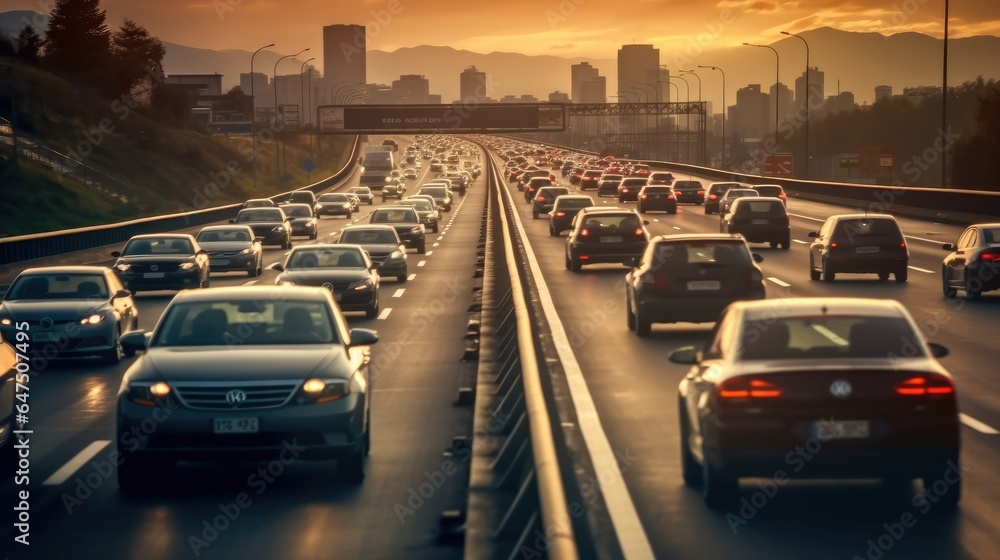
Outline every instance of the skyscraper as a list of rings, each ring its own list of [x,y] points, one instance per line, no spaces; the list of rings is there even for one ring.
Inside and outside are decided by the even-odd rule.
[[[366,27],[361,25],[334,24],[323,27],[324,79],[331,87],[335,84],[363,85],[367,83],[366,62]]]
[[[774,113],[775,109],[775,96],[777,96],[777,121],[780,123],[790,118],[789,114],[793,107],[793,98],[792,91],[783,83],[770,86],[769,93],[770,97],[769,110],[769,116],[767,129],[773,132],[774,122],[776,121]]]
[[[745,140],[754,140],[762,138],[773,124],[769,125],[768,117],[773,115],[773,105],[768,94],[762,92],[760,84],[751,84],[737,91],[737,101],[735,106],[731,108],[730,117],[733,123],[733,129]]]
[[[399,79],[392,82],[392,88],[394,96],[398,99],[400,103],[415,104],[423,104],[428,103],[429,91],[429,81],[422,75],[401,75]]]
[[[882,99],[892,98],[892,86],[886,85],[880,85],[875,87],[875,96],[874,101],[877,102]]]
[[[811,105],[809,109],[811,114],[821,108],[825,100],[825,95],[824,72],[819,71],[817,67],[810,67],[808,76],[810,93],[809,94],[808,103]],[[807,102],[805,83],[806,83],[806,74],[805,72],[795,80],[795,105],[797,113],[800,107]]]
[[[607,103],[607,88],[605,76],[597,76],[596,78],[583,81],[580,85],[580,91],[579,98],[574,97],[572,101],[576,103]]]
[[[662,93],[662,86],[660,82],[660,51],[649,44],[622,45],[618,53],[618,95],[633,98],[637,97],[642,101],[654,102],[665,99]],[[637,92],[646,91],[644,95]]]
[[[582,62],[571,66],[571,91],[570,93],[572,102],[582,102],[581,87],[584,82],[597,79],[599,76],[599,70],[586,62]]]
[[[470,66],[463,71],[460,76],[460,102],[484,100],[487,96],[487,91],[486,76],[485,72],[477,70],[475,66]]]

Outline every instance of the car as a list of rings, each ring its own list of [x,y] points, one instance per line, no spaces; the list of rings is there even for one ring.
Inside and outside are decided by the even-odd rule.
[[[272,461],[294,441],[298,460],[337,460],[337,477],[353,485],[364,480],[364,461],[370,447],[370,346],[378,342],[377,331],[349,328],[329,289],[312,287],[241,286],[180,293],[169,302],[153,332],[135,331],[126,335],[122,345],[143,354],[130,366],[122,378],[117,397],[115,439],[120,458],[116,473],[120,493],[137,496],[154,489],[166,468],[176,461],[213,462],[235,464],[251,461]],[[141,428],[155,424],[155,431]]]
[[[107,364],[117,364],[123,355],[132,355],[122,349],[120,336],[139,327],[139,313],[131,291],[126,289],[111,268],[98,266],[52,266],[27,269],[18,274],[0,301],[0,337],[13,344],[23,344],[18,351],[38,369],[43,361],[55,358],[98,356]],[[8,388],[2,386],[0,393],[6,396]],[[0,349],[0,360],[6,353]]]
[[[951,253],[942,262],[942,285],[944,297],[955,298],[958,289],[963,290],[965,299],[970,300],[978,299],[982,293],[1000,289],[1000,223],[972,224],[961,234],[955,244],[946,244],[941,247]]]
[[[430,164],[430,172],[444,172],[444,164],[439,161],[432,160]]]
[[[729,190],[720,198],[718,212],[720,215],[720,220],[723,215],[729,212],[730,207],[736,199],[744,197],[760,197],[759,193],[755,190],[750,188],[734,188]]]
[[[654,237],[633,269],[627,274],[625,284],[627,326],[641,336],[650,335],[652,324],[685,322],[700,323],[715,321],[724,308],[735,301],[765,298],[763,273],[756,263],[763,261],[761,256],[751,253],[745,241],[740,236],[717,234],[678,234]]]
[[[418,215],[421,224],[424,225],[425,229],[435,233],[439,232],[440,213],[437,209],[432,199],[430,200],[425,199],[419,195],[414,195],[419,198],[408,197],[400,202],[400,205],[408,205],[414,207]]]
[[[657,210],[661,210],[671,214],[677,214],[677,201],[672,188],[667,185],[647,184],[638,191],[637,198],[637,211],[641,214],[651,211]]]
[[[311,207],[315,206],[316,196],[312,191],[301,189],[290,192],[282,202],[286,204],[295,203],[307,204]]]
[[[320,195],[317,199],[315,210],[316,217],[319,218],[324,215],[344,216],[347,218],[351,218],[353,214],[352,204],[346,193],[325,193]]]
[[[241,210],[235,219],[228,221],[232,224],[238,224],[250,226],[256,237],[262,238],[262,245],[280,245],[282,249],[288,249],[292,247],[291,229],[288,223],[290,219],[279,206],[274,208],[251,208]]]
[[[189,288],[208,288],[210,283],[210,260],[206,252],[200,246],[193,236],[186,234],[146,234],[131,237],[122,250],[112,252],[111,256],[116,258],[113,268],[124,287],[134,292],[142,290],[181,290]],[[252,212],[272,209],[249,209],[240,212]]]
[[[905,239],[894,217],[886,214],[843,214],[829,217],[818,232],[811,232],[807,235],[816,240],[811,244],[809,262],[811,279],[833,282],[837,273],[875,273],[883,281],[894,275],[896,282],[907,282],[909,253]]]
[[[546,187],[552,187],[556,185],[552,180],[547,177],[533,177],[525,184],[524,191],[524,201],[530,204],[539,190]]]
[[[446,178],[452,183],[453,189],[464,196],[468,187],[471,182],[471,176],[464,174],[461,172],[456,171],[454,172],[448,172],[441,178]]]
[[[407,282],[408,272],[406,250],[394,228],[387,225],[354,225],[342,229],[336,242],[338,244],[348,244],[361,246],[367,252],[380,278],[395,277],[398,282]]]
[[[403,170],[403,178],[407,180],[416,180],[418,176],[417,170],[413,168],[407,168]]]
[[[618,174],[604,174],[600,179],[597,185],[597,197],[617,196],[618,192],[618,188],[625,176]],[[581,191],[585,190],[581,186]]]
[[[577,185],[581,183],[582,177],[587,170],[585,167],[576,166],[568,173],[569,179],[569,183]],[[599,177],[599,174],[596,176]]]
[[[446,212],[451,210],[452,206],[452,193],[446,186],[433,184],[425,184],[420,189],[417,194],[425,194],[431,196],[434,200],[436,206]]]
[[[629,176],[624,178],[619,184],[617,188],[617,195],[619,203],[630,201],[638,201],[638,193],[647,183],[647,178],[643,177],[633,177]]]
[[[274,207],[278,205],[270,199],[266,198],[259,198],[255,199],[250,199],[244,202],[241,208]]]
[[[607,210],[578,214],[574,221],[574,228],[566,239],[565,263],[566,269],[578,273],[583,265],[602,263],[619,263],[630,267],[645,250],[650,236],[636,211],[628,210]]]
[[[705,188],[701,181],[693,180],[677,180],[673,185],[674,192],[678,203],[692,203],[696,205],[701,205],[705,203]]]
[[[373,211],[369,219],[369,224],[380,224],[391,225],[396,231],[405,246],[416,249],[419,254],[425,254],[426,244],[425,228],[420,222],[419,216],[413,206],[382,206]]]
[[[18,343],[18,337],[24,339],[28,333],[21,337],[16,336],[19,331],[15,327],[14,338],[6,341],[0,333],[0,461],[8,467],[16,462],[16,451],[14,447],[16,438],[15,430],[25,424],[16,422],[17,405],[22,403],[21,399],[27,399],[26,391],[18,389],[18,383],[24,384],[29,381],[30,375],[16,371],[20,362],[14,344]]]
[[[649,173],[647,185],[672,185],[674,181],[673,174],[669,172],[658,171]]]
[[[392,183],[387,183],[381,191],[381,200],[384,204],[389,198],[401,199],[403,195],[403,190],[398,184]]]
[[[787,205],[787,195],[782,186],[778,185],[764,184],[766,185],[753,185],[753,189],[757,191],[761,197],[775,197],[781,199],[783,204]]]
[[[599,169],[588,169],[583,171],[578,182],[579,183],[581,192],[590,189],[598,189],[598,186],[603,174],[603,170]],[[572,178],[570,183],[573,183]]]
[[[519,191],[525,191],[530,180],[536,178],[541,178],[548,179],[550,184],[555,184],[555,177],[547,170],[534,168],[526,171],[520,174],[517,178],[517,186]]]
[[[313,211],[314,206],[303,203],[291,203],[280,206],[289,219],[290,232],[292,236],[305,236],[311,239],[317,239],[318,233],[318,223]]]
[[[350,203],[352,212],[356,212],[359,211],[361,202],[360,198],[356,195],[349,192],[344,194],[348,197]]]
[[[880,479],[892,490],[913,494],[913,478],[922,478],[924,492],[942,512],[957,507],[961,498],[960,423],[954,379],[937,360],[949,352],[942,346],[927,342],[909,312],[897,301],[881,299],[817,297],[733,303],[722,313],[708,342],[699,350],[690,345],[672,352],[670,361],[692,366],[678,386],[681,473],[686,485],[700,489],[707,506],[727,510],[739,500],[738,482],[741,477],[772,477],[783,472],[785,481],[811,479]],[[790,451],[808,449],[806,456]]]
[[[556,237],[563,231],[569,230],[572,228],[571,224],[574,218],[580,210],[586,207],[592,207],[594,203],[591,196],[566,194],[556,197],[553,203],[553,207],[549,212],[549,236]]]
[[[556,186],[545,186],[538,189],[532,200],[532,215],[535,220],[542,214],[547,214],[552,210],[556,197],[570,194],[570,190],[568,187]]]
[[[705,214],[719,213],[720,210],[719,205],[720,200],[727,191],[733,188],[740,188],[743,186],[739,183],[731,182],[713,182],[709,186],[705,191],[703,201]]]
[[[652,172],[649,166],[645,164],[633,164],[629,172],[629,176],[641,177],[645,179],[650,177]]]
[[[255,236],[252,229],[248,226],[242,225],[205,226],[196,237],[197,242],[209,256],[210,273],[245,271],[249,277],[260,276],[263,272],[263,254],[261,238]]]
[[[738,234],[744,237],[748,242],[763,243],[768,243],[772,249],[779,247],[783,250],[789,250],[791,245],[790,220],[789,216],[782,200],[775,197],[744,197],[734,201],[728,212],[721,216],[720,225],[720,233]]]
[[[348,189],[348,192],[355,195],[359,198],[361,202],[365,204],[370,205],[374,203],[374,196],[370,188],[368,187],[359,186]]]
[[[334,295],[334,300],[342,311],[364,311],[368,318],[376,318],[379,312],[378,289],[380,285],[380,278],[368,253],[360,245],[336,244],[312,244],[296,246],[288,255],[283,264],[277,264],[273,267],[281,273],[274,279],[277,286],[319,286],[329,289]]]

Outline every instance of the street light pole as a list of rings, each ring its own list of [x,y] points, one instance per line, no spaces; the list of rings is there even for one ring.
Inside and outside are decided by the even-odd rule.
[[[274,105],[275,127],[276,131],[280,131],[283,127],[283,122],[282,126],[278,126],[278,106],[277,83],[277,68],[279,63],[286,58],[294,58],[311,49],[306,48],[293,55],[288,55],[281,57],[276,61],[273,72]],[[279,173],[280,167],[280,151],[278,150],[276,144],[276,173]]]
[[[722,75],[723,93],[722,127],[722,163],[723,169],[726,169],[726,145],[725,126],[727,106],[726,105],[726,86],[725,84],[726,80],[724,71],[720,68],[716,66],[704,65],[699,65],[698,68],[705,68],[719,71]]]
[[[944,27],[943,52],[942,86],[942,121],[941,130],[942,140],[946,139],[948,119],[947,115],[948,103],[948,46],[949,24],[949,0],[945,0]],[[948,184],[947,167],[947,148],[945,148],[941,158],[942,165],[941,188],[947,188]]]
[[[702,90],[702,82],[699,75],[698,76],[695,70],[680,70],[681,74],[689,74],[698,79],[698,102],[703,103]],[[705,165],[705,161],[707,154],[707,132],[702,134],[701,153],[700,161],[701,165]]]
[[[274,43],[264,46],[256,50],[251,56],[250,71],[250,80],[251,90],[250,94],[251,100],[251,129],[252,151],[253,185],[256,187],[257,181],[256,155],[256,134],[255,130],[256,126],[256,102],[254,92],[255,79],[254,68],[254,57],[262,50],[266,48],[273,47]]]
[[[807,180],[810,176],[810,114],[811,110],[810,99],[810,92],[809,73],[810,69],[809,54],[809,44],[803,37],[797,34],[782,31],[781,34],[798,38],[802,41],[806,49],[806,60],[805,83],[806,97],[805,104],[806,108],[805,117],[805,177]]]
[[[775,129],[774,127],[775,138],[777,136],[779,117],[779,91],[778,87],[780,84],[780,60],[777,50],[768,45],[754,44],[744,43],[742,45],[761,48],[768,48],[774,52],[776,59],[776,70],[775,93]]]
[[[303,82],[304,71],[305,67],[310,61],[315,60],[315,56],[304,61],[300,67],[300,97],[301,107],[299,115],[299,123],[301,127],[303,124],[303,120],[302,116],[305,109],[305,88]]]
[[[685,163],[691,163],[690,130],[690,85],[687,80],[679,76],[672,76],[668,79],[678,79],[685,83],[686,89],[686,102],[689,106],[685,112],[685,143],[687,147],[687,155]]]

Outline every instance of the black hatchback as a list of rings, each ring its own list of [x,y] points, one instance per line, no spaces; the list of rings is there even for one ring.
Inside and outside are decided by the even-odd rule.
[[[650,236],[636,211],[626,210],[589,211],[586,215],[577,216],[575,226],[566,240],[566,269],[579,272],[584,264],[615,263],[631,266],[644,252]]]
[[[812,280],[834,281],[836,273],[877,273],[880,280],[887,280],[891,273],[897,282],[907,282],[909,255],[905,239],[894,217],[886,214],[848,214],[829,217],[818,232],[809,232],[809,236],[815,239],[810,248],[810,276]]]
[[[788,250],[790,246],[790,220],[782,200],[775,197],[745,197],[734,200],[728,212],[720,218],[720,233],[740,234],[749,242],[769,243],[772,249],[780,246],[784,250]]]

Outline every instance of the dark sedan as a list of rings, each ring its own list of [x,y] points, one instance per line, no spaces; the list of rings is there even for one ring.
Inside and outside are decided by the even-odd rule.
[[[720,213],[720,199],[731,189],[744,187],[740,183],[728,182],[716,182],[710,184],[704,193],[704,210],[705,214]]]
[[[125,288],[110,268],[92,266],[33,267],[23,271],[15,279],[0,301],[0,332],[7,341],[24,343],[28,351],[21,352],[33,360],[34,367],[39,367],[40,362],[56,357],[100,356],[106,363],[117,364],[121,355],[120,335],[138,328],[139,314],[130,291]]]
[[[424,254],[426,247],[426,240],[425,229],[415,209],[411,206],[384,206],[375,210],[370,216],[369,224],[378,224],[389,225],[394,228],[405,246],[416,249],[417,253]]]
[[[680,384],[678,398],[682,476],[687,485],[700,488],[707,504],[727,510],[739,500],[738,483],[740,477],[767,477],[770,484],[807,479],[882,479],[893,491],[913,493],[912,479],[922,478],[924,498],[943,510],[956,508],[961,496],[960,423],[953,377],[936,359],[947,354],[946,348],[926,342],[911,316],[900,303],[890,300],[839,298],[787,298],[779,301],[743,302],[732,305],[722,314],[712,337],[699,352],[693,346],[676,350],[669,359],[692,367]]]
[[[291,251],[283,264],[274,265],[275,270],[281,272],[275,280],[275,285],[320,286],[327,288],[334,294],[334,298],[342,311],[365,311],[367,318],[375,318],[379,311],[378,289],[381,281],[375,270],[376,267],[362,247],[357,245],[335,244],[311,244],[297,247]]]
[[[279,245],[284,249],[292,248],[291,229],[288,223],[290,220],[281,208],[252,208],[241,210],[235,219],[229,221],[233,224],[248,225],[253,231],[255,236],[262,238],[262,245]]]
[[[811,279],[833,282],[838,273],[875,273],[883,281],[894,275],[896,282],[907,282],[909,253],[905,239],[894,217],[887,214],[844,214],[829,217],[818,232],[811,232],[807,235],[815,240],[810,246],[809,266]]]
[[[558,236],[561,232],[572,229],[572,222],[574,218],[581,209],[593,206],[593,200],[590,196],[582,195],[562,195],[557,197],[554,202],[553,207],[549,213],[549,230],[550,236],[554,237]]]
[[[319,196],[315,208],[315,215],[318,218],[324,215],[343,216],[351,219],[353,210],[351,202],[347,194],[341,193],[326,193]]]
[[[978,299],[984,292],[1000,290],[1000,223],[970,225],[959,237],[956,244],[944,244],[943,248],[951,252],[942,262],[942,284],[944,297],[954,298],[959,289],[963,290],[965,298],[969,300]]]
[[[705,189],[703,185],[700,181],[692,180],[678,180],[673,185],[674,191],[678,203],[692,203],[700,205],[705,203]]]
[[[643,177],[625,177],[619,184],[617,188],[617,197],[619,203],[630,201],[637,201],[639,192],[647,183],[648,179]]]
[[[612,174],[603,175],[597,184],[597,193],[598,197],[617,196],[618,192],[618,188],[624,178],[624,175]]]
[[[662,185],[646,185],[641,188],[638,193],[637,210],[640,214],[655,210],[664,211],[670,214],[677,214],[677,201],[673,190],[670,186]]]
[[[128,241],[122,251],[115,251],[110,254],[117,259],[113,267],[124,286],[133,292],[143,290],[181,290],[189,288],[205,288],[209,287],[210,261],[207,253],[202,249],[193,236],[186,234],[148,234],[135,236]],[[240,212],[251,212],[276,209],[253,209]]]
[[[401,201],[399,205],[405,205],[412,206],[416,211],[421,223],[425,229],[434,233],[439,233],[440,212],[437,209],[431,197],[425,198],[421,195],[414,195]]]
[[[565,265],[567,270],[578,273],[583,265],[602,263],[619,263],[630,267],[645,251],[650,236],[636,211],[622,210],[591,211],[582,216],[577,215],[576,224],[566,240]]]
[[[380,277],[394,277],[399,282],[407,282],[408,271],[406,250],[393,227],[386,225],[356,225],[343,228],[337,240],[337,244],[348,244],[361,246],[369,255]]]
[[[350,329],[328,290],[314,288],[249,286],[179,293],[168,305],[152,334],[139,331],[126,335],[123,345],[145,352],[125,373],[118,392],[115,439],[120,457],[117,474],[120,492],[135,495],[154,490],[172,462],[180,461],[234,463],[271,460],[287,454],[289,444],[295,444],[295,460],[337,460],[337,476],[354,485],[363,482],[365,457],[370,447],[370,409],[369,346],[378,341],[377,332],[365,329]]]
[[[540,216],[538,215],[550,213],[557,197],[569,195],[570,191],[568,187],[554,186],[545,186],[538,189],[531,201],[532,207],[532,215],[535,220]]]
[[[260,276],[263,272],[263,252],[260,238],[256,238],[250,226],[240,225],[206,226],[197,235],[197,241],[209,256],[210,271],[214,273],[219,272],[245,271],[251,277]]]
[[[304,236],[310,239],[316,239],[318,235],[318,225],[317,220],[314,214],[314,206],[302,203],[293,203],[280,206],[288,218],[292,236]]]
[[[347,191],[357,196],[361,202],[367,205],[373,204],[374,200],[374,195],[369,187],[352,187]]]

